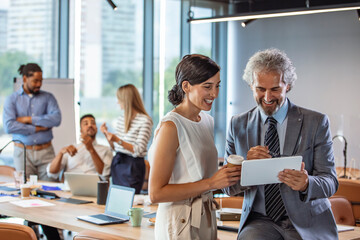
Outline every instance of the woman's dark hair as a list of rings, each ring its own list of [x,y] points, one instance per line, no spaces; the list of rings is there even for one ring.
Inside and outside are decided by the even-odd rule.
[[[18,71],[20,75],[24,76],[29,77],[33,76],[33,73],[36,72],[42,72],[42,70],[38,64],[34,63],[29,63],[25,65],[24,64],[19,67]]]
[[[177,65],[175,75],[176,83],[170,91],[168,91],[168,100],[175,106],[179,105],[183,101],[185,93],[182,88],[182,81],[189,81],[190,85],[194,85],[199,84],[206,81],[210,78],[214,76],[218,71],[219,73],[220,68],[213,60],[206,56],[199,54],[190,54],[192,55],[187,55],[183,57],[179,64]]]

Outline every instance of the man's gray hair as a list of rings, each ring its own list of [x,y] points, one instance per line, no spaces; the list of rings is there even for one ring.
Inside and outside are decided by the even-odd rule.
[[[289,85],[289,91],[291,90],[297,78],[296,72],[294,67],[291,61],[283,51],[274,48],[270,48],[262,51],[259,51],[252,56],[249,60],[244,71],[243,78],[251,87],[254,81],[253,77],[253,73],[256,73],[264,71],[267,72],[275,71],[283,74],[283,79],[281,80]]]

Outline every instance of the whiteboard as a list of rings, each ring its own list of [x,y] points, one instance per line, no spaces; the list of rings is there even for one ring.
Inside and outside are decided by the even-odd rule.
[[[49,92],[53,94],[57,101],[60,109],[62,118],[60,126],[52,128],[54,137],[52,141],[55,151],[55,155],[59,152],[62,147],[72,144],[76,143],[76,127],[75,116],[74,93],[74,79],[59,79],[47,78],[43,80],[41,90]],[[14,91],[16,91],[22,86],[23,80],[22,78],[14,78]]]

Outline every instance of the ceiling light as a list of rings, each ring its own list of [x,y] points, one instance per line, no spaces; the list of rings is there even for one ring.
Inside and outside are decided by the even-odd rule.
[[[117,10],[117,6],[114,4],[112,0],[107,0],[107,1],[113,9],[115,12]]]
[[[266,18],[270,18],[287,16],[306,15],[311,14],[331,12],[344,11],[356,10],[360,9],[359,3],[355,6],[340,7],[326,8],[316,8],[308,9],[308,8],[301,10],[286,11],[274,12],[266,12],[250,13],[234,15],[230,15],[218,17],[202,18],[189,18],[188,21],[193,24],[201,23],[222,22],[228,21],[245,20],[252,20]]]

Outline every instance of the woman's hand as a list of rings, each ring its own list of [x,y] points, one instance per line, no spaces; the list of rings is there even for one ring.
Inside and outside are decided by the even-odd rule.
[[[235,184],[240,180],[241,174],[241,166],[237,166],[233,167],[224,166],[220,169],[209,179],[211,188],[214,189],[219,189],[231,186]]]
[[[106,134],[108,131],[108,129],[106,125],[106,122],[105,122],[100,126],[100,130],[103,134],[107,135]]]
[[[107,140],[110,142],[118,142],[120,141],[120,137],[119,139],[115,134],[108,132],[107,131],[106,136]]]

